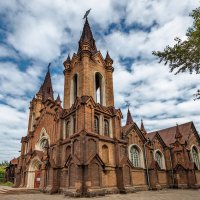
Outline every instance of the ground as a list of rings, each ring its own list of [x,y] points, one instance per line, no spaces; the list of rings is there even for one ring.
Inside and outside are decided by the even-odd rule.
[[[122,194],[108,195],[104,197],[99,197],[95,199],[104,200],[113,200],[117,199],[118,200],[173,200],[171,199],[178,200],[199,200],[200,198],[200,190],[180,190],[182,189],[177,190],[173,189],[174,190],[164,189],[166,190],[156,191],[143,191],[130,194]],[[43,200],[62,200],[66,199],[70,200],[74,200],[76,198],[70,198],[63,195],[55,194],[57,195],[52,195],[46,194],[31,190],[17,189],[13,189],[9,187],[1,186],[0,187],[0,199],[3,200],[14,200],[12,199],[19,200],[36,200],[34,199]],[[81,200],[86,200],[89,198],[81,198]]]

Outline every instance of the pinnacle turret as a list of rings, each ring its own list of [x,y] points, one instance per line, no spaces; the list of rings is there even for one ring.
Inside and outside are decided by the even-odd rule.
[[[59,104],[63,103],[62,102],[60,98],[60,97],[59,93],[56,99],[56,102]]]
[[[182,134],[180,132],[178,124],[176,126],[176,131],[175,138],[178,139],[182,138]]]
[[[71,61],[69,53],[66,61],[66,63],[71,64]]]
[[[131,113],[130,112],[130,111],[128,107],[127,118],[126,125],[133,124],[134,124]]]
[[[71,63],[70,55],[68,53],[68,56],[66,60],[65,60],[63,64],[65,68],[66,69],[70,69]]]
[[[111,66],[113,63],[113,61],[110,56],[108,52],[108,50],[106,56],[105,61],[108,66]]]
[[[143,120],[141,120],[141,126],[140,130],[144,133],[146,134],[147,133],[143,123]]]

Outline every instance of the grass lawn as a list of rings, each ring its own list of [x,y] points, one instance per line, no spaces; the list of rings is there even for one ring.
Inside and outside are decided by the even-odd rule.
[[[13,183],[11,182],[0,182],[0,186],[13,186]]]

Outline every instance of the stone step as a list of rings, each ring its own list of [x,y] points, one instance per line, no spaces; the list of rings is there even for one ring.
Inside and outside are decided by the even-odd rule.
[[[36,193],[40,191],[37,190],[24,188],[4,188],[0,187],[0,195],[7,194],[15,194],[24,193],[22,194],[30,193],[28,194],[32,193]]]
[[[8,192],[9,190],[8,189],[0,188],[0,194],[4,194]]]

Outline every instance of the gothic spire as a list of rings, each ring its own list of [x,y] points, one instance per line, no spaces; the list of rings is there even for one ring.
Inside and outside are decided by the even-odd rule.
[[[178,124],[176,124],[176,131],[175,138],[178,139],[182,138],[182,134],[180,132]]]
[[[112,65],[113,64],[113,60],[111,58],[108,52],[108,50],[106,56],[105,61],[107,65]]]
[[[130,112],[129,108],[128,107],[127,118],[126,125],[133,124],[134,123],[132,117],[131,113]]]
[[[70,55],[68,53],[68,56],[66,60],[65,60],[63,64],[65,68],[66,69],[70,69],[71,63]]]
[[[70,64],[71,62],[69,53],[66,61],[66,62]]]
[[[45,102],[48,98],[52,98],[50,99],[54,100],[53,94],[53,90],[51,81],[50,68],[50,64],[52,63],[49,63],[48,68],[43,84],[42,84],[38,93],[42,95],[42,101]]]
[[[60,101],[58,102],[62,101],[60,100],[60,96],[59,93],[56,99],[56,101]]]
[[[97,50],[95,43],[95,40],[94,40],[92,32],[88,21],[87,16],[85,22],[83,29],[79,42],[79,44],[78,53],[79,53],[83,50],[84,50],[86,49],[82,47],[86,45],[84,44],[87,44],[87,50],[91,52],[90,53],[94,54],[98,51]]]
[[[59,104],[63,103],[62,102],[60,98],[60,97],[59,93],[56,99],[56,102]]]
[[[140,130],[144,133],[146,134],[147,133],[143,123],[143,120],[141,120],[141,126]]]

